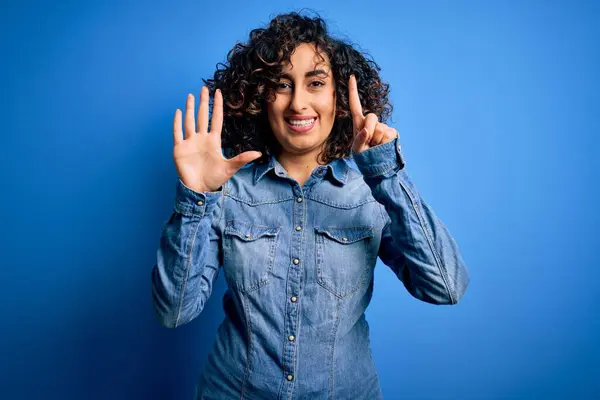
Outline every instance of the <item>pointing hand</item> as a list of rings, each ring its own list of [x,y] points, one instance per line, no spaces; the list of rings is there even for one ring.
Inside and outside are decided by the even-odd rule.
[[[392,141],[399,135],[396,129],[390,127],[383,123],[379,122],[376,114],[370,113],[364,117],[360,100],[355,76],[351,75],[348,86],[349,90],[349,104],[353,122],[354,136],[352,151],[356,153],[364,151],[372,147]]]

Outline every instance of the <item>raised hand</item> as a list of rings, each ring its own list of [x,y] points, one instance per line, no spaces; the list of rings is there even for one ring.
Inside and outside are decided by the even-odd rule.
[[[378,121],[377,115],[371,112],[364,117],[361,105],[355,76],[351,75],[349,79],[349,105],[352,116],[354,133],[354,138],[352,147],[352,151],[356,153],[361,152],[375,146],[389,142],[398,136],[398,132],[394,129]]]
[[[194,116],[194,96],[190,93],[187,98],[184,125],[182,130],[182,112],[178,108],[175,114],[173,127],[174,143],[173,155],[178,175],[184,184],[195,191],[200,192],[216,191],[244,165],[260,157],[261,153],[257,151],[248,151],[240,154],[230,159],[226,159],[222,154],[221,139],[221,133],[223,122],[223,100],[221,91],[217,88],[214,98],[213,111],[211,123],[211,131],[208,133],[209,107],[209,89],[204,85],[201,90],[198,112],[198,122],[197,127]]]

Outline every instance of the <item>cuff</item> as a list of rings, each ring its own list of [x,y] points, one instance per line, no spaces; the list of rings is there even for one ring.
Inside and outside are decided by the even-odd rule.
[[[401,150],[401,146],[399,142],[399,136],[389,142],[370,148],[367,150],[353,154],[354,161],[364,177],[371,177],[383,175],[392,170],[396,171],[404,169],[405,163]]]
[[[197,192],[188,187],[179,179],[176,190],[175,211],[188,216],[197,216],[202,217],[216,206],[222,193],[222,189],[214,192]]]

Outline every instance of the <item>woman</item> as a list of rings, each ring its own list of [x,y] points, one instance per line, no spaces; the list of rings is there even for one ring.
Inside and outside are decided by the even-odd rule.
[[[324,21],[292,13],[276,16],[265,29],[252,30],[248,44],[237,44],[228,55],[228,61],[201,90],[197,126],[194,115],[194,96],[188,95],[184,120],[179,109],[174,117],[174,159],[179,177],[173,214],[163,229],[152,278],[153,305],[163,325],[173,328],[193,320],[202,310],[222,266],[228,288],[223,299],[225,316],[197,388],[197,399],[373,399],[382,398],[369,344],[369,327],[364,314],[373,292],[373,270],[379,256],[415,298],[434,304],[456,304],[467,288],[468,274],[454,239],[422,198],[407,175],[397,131],[384,123],[391,111],[387,85],[380,80],[378,66],[346,43],[328,36]],[[209,130],[209,96],[214,95],[211,125]]]

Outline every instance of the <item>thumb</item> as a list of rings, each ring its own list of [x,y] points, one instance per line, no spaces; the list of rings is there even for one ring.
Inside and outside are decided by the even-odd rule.
[[[368,148],[367,143],[367,142],[369,138],[367,129],[365,127],[355,136],[354,141],[352,148],[354,152],[360,152],[367,149]]]
[[[236,171],[241,168],[248,163],[254,160],[259,158],[263,153],[256,151],[247,151],[242,153],[241,153],[234,157],[228,160],[232,164]]]

